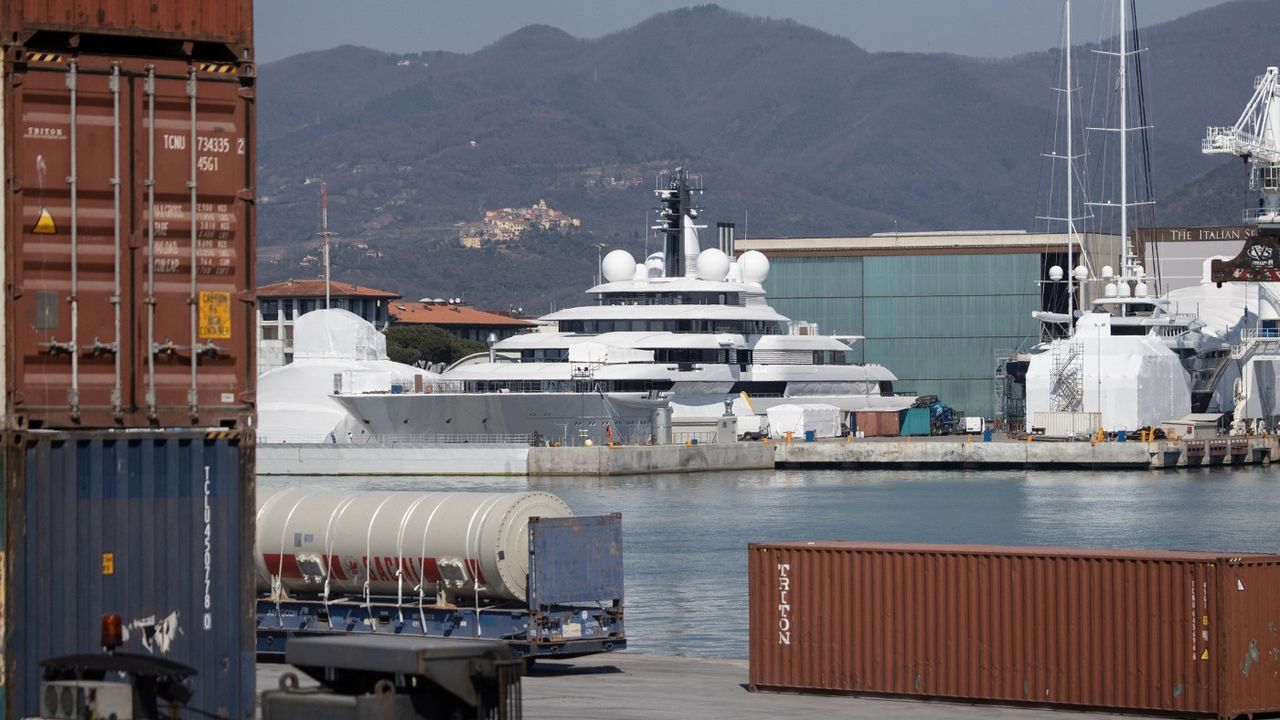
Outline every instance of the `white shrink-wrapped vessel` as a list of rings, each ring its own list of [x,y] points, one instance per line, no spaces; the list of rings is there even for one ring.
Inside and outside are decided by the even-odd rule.
[[[571,509],[556,496],[541,492],[499,493],[446,492],[351,492],[317,491],[296,488],[259,493],[254,554],[258,588],[261,592],[326,595],[393,596],[407,599],[433,595],[466,603],[475,597],[497,600],[525,601],[528,565],[528,518],[571,517]]]

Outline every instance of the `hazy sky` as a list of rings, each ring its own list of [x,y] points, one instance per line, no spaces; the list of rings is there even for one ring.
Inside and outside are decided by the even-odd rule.
[[[361,4],[344,0],[259,0],[255,1],[257,61],[267,62],[298,53],[352,43],[390,52],[413,52],[425,50],[474,51],[521,27],[536,23],[556,26],[576,36],[592,38],[628,27],[656,13],[703,2],[667,0],[459,0],[367,0]],[[868,50],[943,51],[979,56],[1004,56],[1058,45],[1062,0],[716,0],[720,6],[756,15],[787,18],[846,37]],[[1138,13],[1144,26],[1164,21],[1223,2],[1219,0],[1138,0]],[[1097,39],[1103,5],[1114,8],[1115,0],[1074,0],[1076,42]]]

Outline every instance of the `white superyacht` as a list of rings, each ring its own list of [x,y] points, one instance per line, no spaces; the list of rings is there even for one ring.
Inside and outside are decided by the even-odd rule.
[[[700,248],[694,196],[702,192],[680,168],[657,191],[664,249],[639,263],[625,250],[613,250],[601,262],[602,282],[586,291],[595,303],[553,312],[540,319],[555,326],[557,331],[521,334],[495,343],[490,353],[466,359],[447,369],[425,393],[340,396],[336,398],[376,434],[447,432],[438,425],[447,412],[449,395],[481,393],[493,397],[493,410],[506,432],[538,433],[545,438],[642,441],[653,431],[639,414],[610,422],[610,409],[670,404],[672,422],[677,425],[724,415],[727,407],[749,428],[751,419],[778,405],[829,404],[845,413],[862,409],[902,409],[915,399],[894,394],[895,376],[882,365],[854,363],[851,345],[859,337],[821,335],[813,324],[794,322],[768,305],[762,285],[770,269],[766,256],[752,250],[734,259],[731,236],[724,248]],[[539,408],[540,393],[568,394],[607,400],[591,419]]]

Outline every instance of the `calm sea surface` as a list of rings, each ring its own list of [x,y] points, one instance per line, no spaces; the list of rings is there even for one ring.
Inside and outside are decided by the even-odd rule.
[[[559,495],[579,514],[623,512],[628,647],[643,652],[697,656],[742,658],[746,656],[746,546],[748,542],[822,539],[1280,552],[1280,469],[1249,468],[1211,471],[1148,472],[770,471],[607,478],[262,478],[259,487],[300,486],[337,489],[510,491],[543,490]]]

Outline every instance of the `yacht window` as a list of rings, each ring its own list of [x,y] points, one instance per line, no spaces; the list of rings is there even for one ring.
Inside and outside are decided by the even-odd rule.
[[[890,396],[894,395],[893,385],[892,381],[879,381],[879,387],[880,395],[885,396]]]

